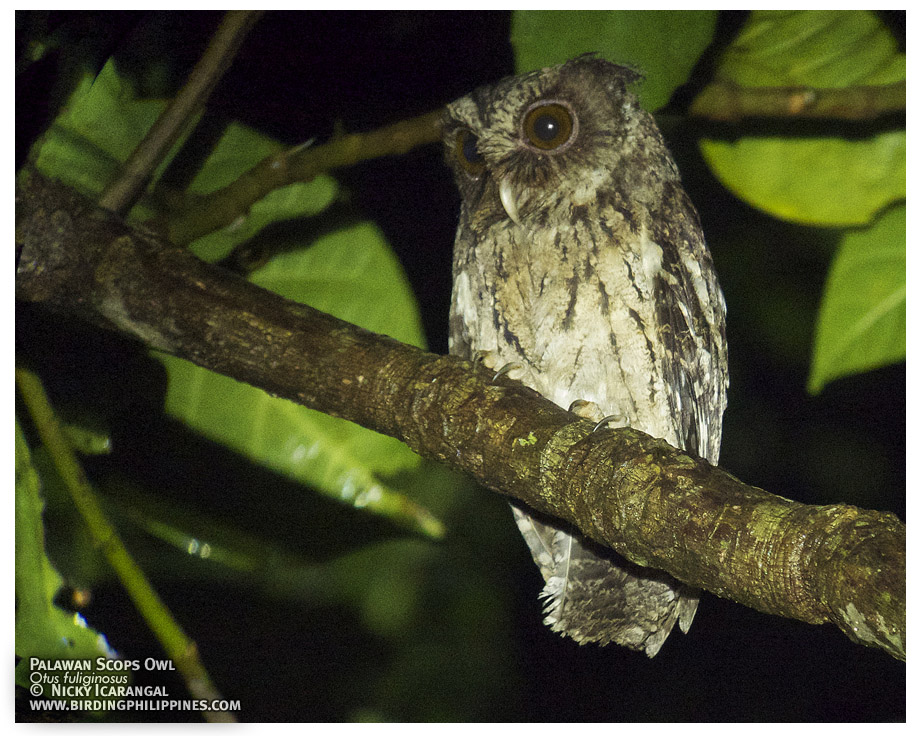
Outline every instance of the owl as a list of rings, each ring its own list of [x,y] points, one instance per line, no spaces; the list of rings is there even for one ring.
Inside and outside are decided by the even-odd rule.
[[[630,426],[717,463],[728,381],[725,333],[725,304],[695,210],[681,184],[678,170],[651,115],[643,111],[629,86],[640,80],[636,72],[589,54],[554,67],[504,79],[447,105],[442,139],[462,200],[454,253],[449,345],[452,354],[481,361],[516,378],[560,406],[610,426]],[[615,643],[655,656],[677,621],[686,633],[695,615],[700,593],[660,571],[639,566],[594,543],[563,523],[512,503],[515,520],[544,579],[545,624],[578,642]]]

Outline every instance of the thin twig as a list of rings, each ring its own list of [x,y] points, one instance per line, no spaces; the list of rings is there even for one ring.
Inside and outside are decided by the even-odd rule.
[[[881,116],[906,111],[906,86],[904,82],[885,85],[873,85],[838,88],[817,88],[805,86],[779,87],[744,87],[728,81],[716,81],[706,86],[693,101],[690,110],[692,116],[716,121],[735,122],[747,118],[816,118],[854,121],[875,119]]]
[[[115,180],[110,183],[99,199],[99,206],[122,216],[126,214],[142,195],[155,169],[168,153],[193,118],[202,110],[207,99],[231,63],[248,32],[261,15],[263,11],[228,11],[205,52],[190,74],[186,83],[133,152]]]
[[[15,371],[16,383],[39,434],[58,472],[88,528],[94,542],[101,550],[141,614],[184,679],[189,692],[197,699],[220,700],[221,696],[213,684],[199,657],[196,644],[184,633],[128,551],[102,509],[84,472],[65,436],[40,380],[35,374],[18,366]],[[236,722],[231,713],[207,710],[202,712],[206,720],[213,722]]]
[[[274,190],[295,182],[308,181],[323,173],[351,166],[365,160],[403,154],[417,147],[440,140],[442,109],[431,112],[365,133],[347,134],[315,147],[299,146],[285,152],[267,157],[229,185],[202,197],[187,196],[186,203],[181,209],[170,212],[163,223],[158,220],[148,224],[155,230],[167,232],[169,241],[183,246],[206,234],[227,226],[248,213],[251,206]]]

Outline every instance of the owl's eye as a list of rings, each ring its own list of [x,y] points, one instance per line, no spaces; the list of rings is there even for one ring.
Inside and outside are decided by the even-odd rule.
[[[576,127],[576,122],[574,114],[569,108],[557,102],[538,103],[525,113],[523,124],[523,132],[527,142],[538,149],[546,151],[559,149],[571,140]]]
[[[457,159],[466,172],[472,176],[477,177],[482,174],[485,168],[485,162],[477,147],[478,139],[470,130],[462,130],[457,133],[455,144],[455,155]]]

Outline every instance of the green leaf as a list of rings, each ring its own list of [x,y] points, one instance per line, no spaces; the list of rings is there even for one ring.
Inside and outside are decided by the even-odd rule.
[[[113,62],[109,61],[96,77],[86,74],[48,131],[36,144],[31,153],[36,169],[75,188],[82,193],[95,199],[118,172],[119,167],[128,157],[166,107],[166,101],[138,99],[130,83],[119,76]],[[152,181],[156,181],[182,143],[182,138],[175,145],[171,154],[155,173]],[[142,206],[134,212],[145,218],[153,213]]]
[[[111,430],[107,420],[99,413],[74,405],[66,405],[57,410],[61,427],[66,436],[71,447],[77,452],[84,455],[95,455],[108,454],[112,452]]]
[[[254,236],[269,224],[293,218],[313,216],[323,211],[332,203],[338,192],[338,184],[331,176],[321,175],[308,182],[298,182],[273,191],[253,205],[245,218],[231,226],[209,234],[194,242],[193,250],[201,259],[212,262],[224,258],[237,246]],[[281,144],[243,125],[234,122],[228,125],[218,144],[189,188],[191,192],[204,195],[228,185],[268,156],[281,152],[284,148]]]
[[[700,145],[705,160],[723,184],[742,200],[775,216],[803,224],[835,226],[867,225],[882,208],[906,197],[906,138],[904,130],[893,130],[865,138],[764,136],[744,137],[734,141],[702,140]],[[718,67],[717,77],[748,87],[799,85],[826,88],[895,83],[906,78],[906,61],[890,33],[875,15],[868,11],[756,11],[723,56]]]
[[[906,356],[906,207],[902,204],[886,212],[868,229],[856,230],[845,236],[832,264],[819,313],[809,385],[809,392],[818,393],[826,383],[842,376],[859,373],[904,360]]]
[[[382,481],[380,477],[417,468],[419,459],[400,442],[269,396],[259,390],[197,368],[174,358],[161,356],[171,376],[166,410],[202,433],[279,472],[312,485],[341,500],[390,517],[437,537],[443,533],[443,526],[430,513]],[[304,243],[295,243],[253,279],[258,283],[372,330],[421,346],[421,327],[408,283],[380,233],[369,223],[325,237],[307,251]],[[94,78],[86,77],[33,153],[38,169],[96,197],[153,124],[166,103],[138,100],[131,85],[122,79],[111,62]],[[218,260],[274,222],[316,215],[327,208],[339,191],[333,178],[321,175],[308,183],[296,183],[273,192],[255,204],[241,221],[192,243],[192,251],[206,260]],[[280,144],[240,124],[231,123],[189,189],[203,195],[228,184],[264,158],[283,150]],[[139,216],[154,214],[140,208]]]
[[[45,553],[44,530],[42,521],[43,501],[41,497],[39,476],[32,463],[30,451],[17,421],[15,431],[15,585],[16,605],[15,628],[15,654],[22,659],[16,667],[16,683],[29,688],[30,657],[54,660],[65,659],[90,659],[113,656],[103,635],[87,627],[81,616],[64,611],[54,604],[54,600],[63,582]]]
[[[338,500],[381,514],[432,536],[442,535],[442,524],[427,511],[384,481],[383,477],[417,468],[420,459],[400,442],[345,421],[270,396],[258,389],[166,355],[160,357],[170,374],[165,410],[201,433],[286,476],[305,483]],[[420,347],[424,343],[413,295],[401,268],[378,229],[370,223],[363,223],[324,236],[310,246],[288,247],[254,275],[253,281],[290,299],[304,303],[365,328]]]
[[[674,90],[685,82],[697,60],[713,38],[717,15],[716,11],[541,11],[517,10],[512,15],[511,37],[518,73],[560,63],[587,52],[596,52],[613,62],[633,66],[647,76],[637,93],[644,108],[653,111],[666,104]]]
[[[97,198],[165,108],[166,101],[138,99],[131,84],[119,76],[113,63],[109,61],[95,78],[89,74],[83,79],[54,123],[32,152],[36,167],[42,172],[74,187],[86,195]],[[328,207],[338,192],[338,184],[330,176],[319,176],[309,182],[296,183],[274,191],[253,206],[245,219],[231,226],[210,234],[196,242],[196,254],[205,260],[214,261],[224,257],[237,245],[251,238],[269,224],[286,219],[315,215]],[[192,193],[204,195],[227,185],[268,156],[285,150],[281,144],[239,123],[228,124],[219,142],[188,189]],[[146,218],[155,214],[143,202],[132,212],[135,217]],[[181,140],[154,174],[153,184],[178,150]]]

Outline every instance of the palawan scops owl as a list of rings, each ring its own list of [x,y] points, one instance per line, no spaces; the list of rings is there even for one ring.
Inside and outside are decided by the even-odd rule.
[[[463,198],[455,246],[450,333],[450,353],[501,368],[557,404],[592,418],[613,417],[609,426],[631,426],[717,463],[727,385],[724,302],[695,210],[682,187],[677,168],[652,117],[641,109],[628,85],[639,80],[636,72],[589,55],[547,69],[508,78],[449,104],[444,125],[445,152]],[[654,657],[677,621],[686,633],[695,614],[699,593],[663,572],[637,566],[554,521],[513,505],[517,523],[545,580],[545,623],[579,642],[617,643]]]

